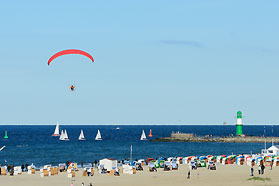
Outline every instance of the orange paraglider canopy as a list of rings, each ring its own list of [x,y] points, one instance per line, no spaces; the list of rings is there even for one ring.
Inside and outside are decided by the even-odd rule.
[[[54,59],[63,55],[73,54],[77,54],[82,55],[89,58],[93,63],[94,61],[94,60],[92,56],[88,53],[84,51],[76,49],[67,49],[69,50],[65,50],[58,52],[52,56],[51,57],[48,61],[48,65],[50,65],[50,64]]]

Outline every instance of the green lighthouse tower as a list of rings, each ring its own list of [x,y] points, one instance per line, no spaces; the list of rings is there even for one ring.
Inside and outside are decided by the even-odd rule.
[[[5,131],[5,134],[4,139],[8,139],[7,131]]]
[[[238,110],[237,115],[236,130],[236,135],[243,135],[242,128],[243,127],[242,120],[242,113],[243,112],[239,111]]]

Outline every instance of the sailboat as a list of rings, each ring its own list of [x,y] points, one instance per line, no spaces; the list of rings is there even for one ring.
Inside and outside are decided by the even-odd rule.
[[[100,131],[98,130],[97,134],[95,138],[95,140],[102,140]]]
[[[82,129],[79,137],[79,139],[80,141],[85,140],[84,134]]]
[[[142,134],[140,140],[146,140],[147,139],[145,134],[144,130],[142,130]]]
[[[60,136],[59,131],[59,124],[58,121],[55,129],[54,134],[51,135],[53,136]]]
[[[64,141],[68,141],[69,140],[66,129],[65,130],[64,132],[62,129],[61,134],[59,140]]]
[[[64,131],[62,129],[61,134],[59,140],[64,140]]]
[[[65,128],[64,136],[64,140],[67,141],[69,140],[66,129]]]

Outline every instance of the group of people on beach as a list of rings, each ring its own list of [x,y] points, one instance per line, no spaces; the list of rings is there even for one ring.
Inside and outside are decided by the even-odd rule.
[[[259,174],[264,174],[264,171],[265,167],[263,163],[259,165],[258,168],[258,174],[261,175]],[[254,166],[252,166],[251,169],[251,176],[254,176]],[[271,166],[271,171],[272,169],[272,164]]]
[[[8,164],[7,167],[7,171],[12,177],[14,174],[14,167],[16,166]],[[21,166],[22,172],[27,172],[28,170],[28,165],[26,162],[25,166],[23,163]],[[1,170],[2,165],[0,163],[0,175],[2,175]]]

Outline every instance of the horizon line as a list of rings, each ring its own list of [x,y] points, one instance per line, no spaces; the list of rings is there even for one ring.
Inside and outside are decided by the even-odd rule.
[[[212,126],[216,125],[221,126],[234,126],[237,124],[225,124],[227,125],[221,124],[144,124],[140,123],[136,124],[126,124],[128,123],[118,124],[114,123],[110,124],[63,124],[59,123],[59,125],[71,125],[75,126],[82,125],[86,125],[91,126],[89,125],[96,126],[102,125],[107,126],[141,126],[145,126],[143,125],[152,126],[152,125],[159,126],[168,125],[173,126],[179,125],[184,126],[196,125],[194,126],[206,126],[204,125]],[[5,126],[9,125],[16,126],[20,125],[23,126],[32,126],[36,125],[41,126],[54,126],[57,124],[44,124],[40,123],[42,124],[0,124],[0,126]],[[247,125],[248,126],[258,125],[260,126],[269,125],[267,126],[279,125],[279,124],[260,124],[258,123],[252,124],[246,123],[248,124],[243,124],[243,126]]]

